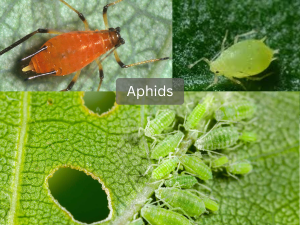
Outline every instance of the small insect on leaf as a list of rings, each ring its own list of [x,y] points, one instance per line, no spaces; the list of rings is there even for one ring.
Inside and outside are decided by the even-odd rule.
[[[143,218],[139,218],[129,223],[128,225],[144,225],[144,223],[142,219]]]
[[[185,129],[188,130],[195,128],[203,117],[204,117],[213,101],[213,98],[215,98],[211,95],[207,95],[203,102],[198,104],[189,115],[184,125]]]
[[[26,80],[31,80],[43,76],[47,76],[51,75],[56,76],[64,76],[76,72],[76,73],[71,82],[64,91],[70,90],[78,79],[81,69],[94,61],[98,64],[100,81],[98,86],[98,90],[100,89],[104,76],[102,63],[112,52],[116,61],[121,68],[127,68],[148,63],[170,59],[167,57],[156,59],[152,59],[126,65],[121,60],[117,52],[117,48],[126,43],[125,41],[121,36],[121,31],[120,27],[113,28],[109,28],[107,16],[107,12],[109,7],[114,5],[123,1],[124,0],[118,0],[103,7],[103,18],[105,26],[105,30],[95,31],[90,30],[88,23],[83,14],[75,9],[63,0],[58,0],[77,14],[84,24],[85,28],[85,31],[76,31],[64,33],[59,31],[41,28],[36,30],[17,41],[8,47],[0,51],[0,56],[27,40],[36,34],[46,33],[58,35],[48,41],[36,52],[22,59],[22,61],[30,59],[29,65],[22,69],[23,72],[31,71],[36,74],[25,79]]]
[[[173,122],[175,118],[175,111],[171,110],[162,110],[155,118],[155,119],[148,121],[148,122],[145,128],[145,135],[149,137],[153,137],[162,133],[163,130],[170,126]]]
[[[203,180],[207,180],[212,179],[212,172],[210,168],[199,158],[194,156],[184,155],[180,157],[180,162],[183,164],[186,171],[197,176],[201,179]]]
[[[165,159],[159,166],[152,171],[152,178],[158,180],[159,180],[167,176],[173,171],[174,171],[177,166],[177,165],[179,162],[178,158],[176,157],[169,159]]]
[[[205,207],[211,211],[217,211],[219,208],[219,204],[208,197],[202,197],[202,199],[205,205]]]
[[[256,107],[254,103],[247,101],[235,101],[237,102],[232,102],[224,105],[222,106],[217,110],[215,112],[214,116],[217,121],[240,121],[246,119],[251,119],[255,113],[255,109]]]
[[[240,136],[239,139],[246,142],[256,142],[257,140],[257,134],[254,132],[245,132],[247,131],[243,132]]]
[[[172,207],[177,209],[178,208],[183,209],[181,210],[177,210],[179,213],[184,214],[191,217],[198,217],[203,213],[205,212],[205,205],[202,199],[196,195],[186,190],[182,190],[175,188],[160,188],[155,191],[155,196]]]
[[[247,174],[251,172],[253,168],[250,162],[246,160],[242,161],[240,161],[229,164],[226,168],[227,172],[232,174],[239,175],[243,175]]]
[[[229,162],[229,160],[227,156],[222,156],[218,158],[214,160],[213,160],[211,164],[212,168],[218,168],[223,166]]]
[[[239,138],[239,134],[238,130],[234,127],[221,127],[213,129],[203,136],[198,139],[197,140],[194,145],[197,149],[208,150],[225,149],[223,148],[229,147],[233,145],[237,142]]]
[[[165,181],[165,186],[170,187],[188,188],[194,187],[193,186],[197,183],[198,183],[197,179],[193,176],[189,175],[177,175],[179,176],[175,176]]]
[[[141,215],[149,224],[156,225],[183,225],[191,225],[191,223],[187,218],[180,214],[176,212],[169,210],[146,204],[141,210]]]
[[[175,134],[167,136],[164,140],[157,144],[153,150],[152,150],[150,158],[158,160],[159,158],[167,156],[170,152],[174,152],[176,147],[178,146],[182,139],[183,139],[184,135],[181,131],[179,131],[175,133]]]
[[[199,62],[204,61],[209,64],[211,70],[215,75],[215,81],[210,85],[205,89],[207,89],[214,85],[218,82],[217,76],[224,76],[246,89],[242,83],[234,78],[246,78],[256,80],[260,80],[271,74],[267,74],[261,77],[252,78],[252,76],[257,75],[267,69],[272,61],[275,59],[274,56],[279,50],[273,50],[267,46],[264,42],[265,38],[260,40],[252,39],[245,40],[238,42],[239,37],[247,36],[256,32],[252,31],[245,34],[240,35],[236,36],[234,44],[228,48],[224,50],[224,45],[227,35],[227,31],[222,45],[222,46],[220,55],[214,60],[210,60],[203,58],[188,66],[191,68]]]

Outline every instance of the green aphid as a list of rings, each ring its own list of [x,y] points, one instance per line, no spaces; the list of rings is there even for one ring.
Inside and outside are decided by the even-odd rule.
[[[149,224],[154,225],[190,225],[192,224],[187,218],[180,214],[176,212],[147,204],[141,209],[141,215]]]
[[[255,112],[256,106],[255,104],[249,101],[236,101],[238,102],[233,102],[226,104],[222,106],[217,110],[215,112],[214,116],[217,121],[231,121],[235,122],[236,121],[240,121],[246,119],[251,119],[253,116]]]
[[[177,175],[179,176],[175,176],[169,179],[164,182],[165,186],[170,187],[174,187],[174,186],[182,188],[189,188],[193,187],[196,183],[198,183],[197,179],[193,176],[189,175]]]
[[[186,171],[197,176],[201,179],[203,180],[207,180],[212,179],[212,172],[210,168],[199,158],[194,156],[184,155],[180,157],[180,162],[183,164]]]
[[[264,42],[265,38],[260,40],[250,39],[238,42],[238,37],[249,35],[255,32],[253,31],[246,34],[240,35],[237,36],[233,45],[228,48],[224,50],[223,44],[225,43],[226,37],[224,38],[220,55],[216,59],[210,60],[203,58],[188,66],[191,68],[200,61],[204,61],[209,64],[211,70],[215,75],[215,80],[212,84],[207,87],[208,88],[214,85],[218,82],[218,76],[222,75],[226,77],[246,89],[242,83],[234,78],[245,78],[255,80],[260,80],[271,74],[260,77],[252,78],[252,76],[257,75],[262,72],[268,68],[271,62],[277,58],[273,58],[274,54],[278,53],[278,50],[273,50],[267,46]]]
[[[229,160],[227,156],[222,156],[214,160],[212,160],[211,165],[212,168],[219,168],[223,166],[229,162]]]
[[[256,142],[257,140],[257,134],[254,132],[244,132],[240,135],[239,139],[246,142]]]
[[[251,172],[253,168],[250,162],[246,160],[242,160],[244,161],[239,161],[229,164],[226,168],[227,172],[231,174],[238,175],[243,175],[247,174]]]
[[[163,130],[170,126],[173,122],[175,118],[175,112],[172,110],[162,110],[155,118],[155,119],[148,121],[148,122],[145,128],[145,135],[149,137],[153,137],[162,133]]]
[[[196,195],[188,191],[175,188],[160,188],[155,191],[155,196],[172,207],[171,209],[174,208],[178,209],[179,208],[183,210],[177,210],[178,212],[186,215],[187,216],[194,217],[198,217],[203,213],[205,212],[205,205],[202,199]]]
[[[239,139],[239,134],[238,130],[234,127],[218,127],[220,128],[213,129],[203,136],[198,139],[197,140],[194,145],[197,149],[204,150],[210,150],[223,149],[231,146],[235,144],[236,144]]]
[[[219,208],[219,204],[211,199],[207,197],[202,197],[202,199],[204,203],[206,208],[211,211],[217,211]]]
[[[143,218],[139,218],[129,223],[128,225],[144,225],[144,223],[142,219]]]
[[[208,109],[212,103],[213,99],[213,96],[209,95],[208,95],[201,104],[199,103],[192,111],[187,118],[187,119],[184,125],[185,129],[188,130],[195,128],[199,123],[200,121],[204,116],[207,113]]]
[[[183,139],[184,135],[181,131],[179,131],[175,133],[175,134],[167,136],[165,139],[155,146],[155,147],[152,151],[151,155],[151,159],[156,159],[157,161],[160,157],[164,157],[167,156],[170,152],[174,152],[176,147],[178,146],[182,139]]]
[[[152,178],[158,180],[159,180],[166,177],[167,176],[173,171],[174,171],[177,166],[177,165],[179,162],[178,158],[176,156],[175,158],[167,159],[164,160],[159,166],[152,171]]]

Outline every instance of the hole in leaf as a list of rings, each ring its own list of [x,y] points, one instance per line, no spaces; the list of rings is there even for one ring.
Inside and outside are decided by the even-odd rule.
[[[100,221],[106,219],[109,215],[110,211],[108,207],[108,202],[107,195],[102,188],[102,184],[97,180],[93,179],[91,176],[86,174],[85,172],[70,168],[59,168],[48,180],[48,182],[51,195],[57,200],[59,204],[72,214],[75,220],[86,223],[91,223]]]
[[[85,92],[83,99],[84,100],[84,104],[87,108],[95,113],[99,114],[99,115],[108,111],[114,106],[115,101],[115,97],[116,97],[114,92]]]

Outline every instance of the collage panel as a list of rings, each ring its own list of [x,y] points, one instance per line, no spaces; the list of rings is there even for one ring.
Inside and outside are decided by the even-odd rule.
[[[158,224],[228,224],[232,225],[271,224],[283,224],[296,225],[299,221],[299,93],[273,92],[266,93],[258,92],[247,93],[185,92],[185,104],[178,106],[165,105],[161,106],[116,105],[114,92],[0,92],[1,117],[0,144],[0,200],[0,224]]]
[[[168,59],[172,53],[172,0],[163,1],[157,0],[154,5],[151,1],[139,1],[133,0],[116,2],[104,0],[90,1],[64,0],[48,1],[44,0],[38,1],[19,0],[21,1],[1,1],[0,6],[0,14],[2,19],[0,23],[0,35],[1,39],[0,48],[0,72],[2,79],[0,86],[0,91],[58,91],[68,89],[72,86],[71,81],[75,81],[77,74],[79,77],[71,90],[78,91],[96,91],[100,83],[99,72],[102,64],[104,78],[101,88],[102,91],[115,91],[116,78],[137,78],[172,77],[172,63],[170,59],[152,63],[152,59]],[[105,26],[103,16],[103,8],[110,3],[114,3],[107,8],[107,15],[108,27]],[[26,36],[28,39],[7,52],[9,46]],[[126,68],[127,65],[141,62],[151,60],[147,64]],[[110,52],[115,47],[121,61],[117,62],[114,56],[115,52]],[[106,30],[110,28],[115,29],[120,26],[120,32],[112,31],[108,34]],[[94,32],[88,33],[84,32],[87,25]],[[27,35],[35,31],[40,32],[29,38]],[[76,15],[72,8],[78,12],[80,16]],[[74,72],[82,70],[80,75]],[[48,31],[52,34],[44,34]],[[105,57],[110,51],[109,57]],[[98,62],[92,62],[98,59]]]
[[[300,14],[300,1],[281,1],[273,0],[261,1],[255,0],[243,1],[231,0],[227,1],[209,0],[188,0],[184,1],[174,0],[173,5],[173,54],[174,72],[173,77],[185,79],[185,91],[299,91],[300,72],[299,68],[300,56],[299,52],[300,46],[299,28]]]

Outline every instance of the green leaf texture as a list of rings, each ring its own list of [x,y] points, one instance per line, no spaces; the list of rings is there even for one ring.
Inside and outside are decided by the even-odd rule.
[[[152,1],[148,0],[139,1],[135,0],[125,0],[108,9],[108,18],[109,26],[114,27],[121,27],[121,36],[125,39],[126,43],[118,49],[119,56],[125,64],[129,64],[155,58],[171,56],[172,48],[172,0],[163,1],[159,0]],[[71,31],[84,30],[84,25],[75,12],[74,12],[58,0],[49,1],[45,0],[23,0],[17,1],[5,0],[0,2],[0,38],[1,36],[0,50],[1,50],[28,34],[39,28],[44,28],[53,29],[65,32]],[[0,57],[0,73],[1,79],[0,90],[3,91],[58,91],[66,88],[72,79],[74,74],[62,77],[44,77],[24,82],[24,78],[29,77],[20,70],[30,62],[21,63],[19,60],[37,51],[46,41],[54,36],[50,34],[37,34],[28,40]],[[115,82],[117,78],[131,78],[172,77],[172,69],[171,60],[147,64],[126,69],[121,69],[111,54],[102,64],[105,77],[101,90],[115,90]],[[73,0],[67,0],[66,2],[83,14],[88,22],[92,30],[101,30],[105,29],[102,15],[103,7],[107,4],[113,2],[108,0],[87,1]],[[82,70],[81,74],[76,84],[74,85],[73,90],[93,91],[97,90],[99,79],[98,65],[94,62]]]
[[[144,137],[138,137],[138,129],[145,126],[148,117],[160,109],[169,108],[175,109],[180,117],[185,115],[186,106],[116,106],[109,112],[100,116],[89,111],[83,106],[82,93],[74,92],[67,93],[27,92],[5,93],[1,92],[0,98],[0,224],[78,224],[50,196],[47,185],[47,177],[57,168],[67,166],[84,170],[103,182],[111,195],[112,205],[112,220],[104,224],[126,224],[139,210],[143,202],[151,196],[155,187],[149,183],[149,176],[141,176],[149,165],[146,152],[146,141]],[[257,106],[256,120],[246,125],[245,129],[256,132],[259,138],[256,143],[246,144],[237,150],[228,152],[229,155],[238,159],[249,159],[254,167],[252,173],[238,180],[222,175],[215,175],[213,181],[207,184],[213,189],[213,194],[220,202],[220,212],[202,215],[199,223],[205,225],[217,224],[244,225],[299,225],[299,130],[298,126],[299,112],[299,93],[252,93],[245,96],[255,99]],[[184,102],[195,105],[206,93],[186,93]],[[238,94],[228,93],[226,98],[233,100]],[[216,99],[225,97],[216,93]]]
[[[278,91],[299,90],[300,72],[299,68],[300,58],[300,38],[298,34],[300,29],[299,25],[300,15],[300,1],[291,1],[269,0],[262,1],[256,0],[248,0],[244,1],[234,0],[221,1],[215,0],[185,0],[187,1],[173,0],[174,19],[173,23],[174,77],[185,79],[185,90],[192,91],[198,91],[203,90],[213,83],[214,75],[210,70],[208,65],[204,62],[199,63],[189,70],[188,66],[203,57],[212,59],[221,51],[221,44],[227,29],[228,35],[226,47],[232,46],[235,35],[242,34],[256,29],[257,33],[245,38],[261,39],[265,37],[267,38],[265,42],[270,48],[279,50],[279,54],[276,55],[277,60],[273,61],[270,66],[263,74],[272,73],[270,76],[260,81],[253,81],[245,79],[240,79],[248,91],[261,90]],[[244,90],[241,86],[224,77],[220,75],[218,84],[208,90],[221,91]]]

